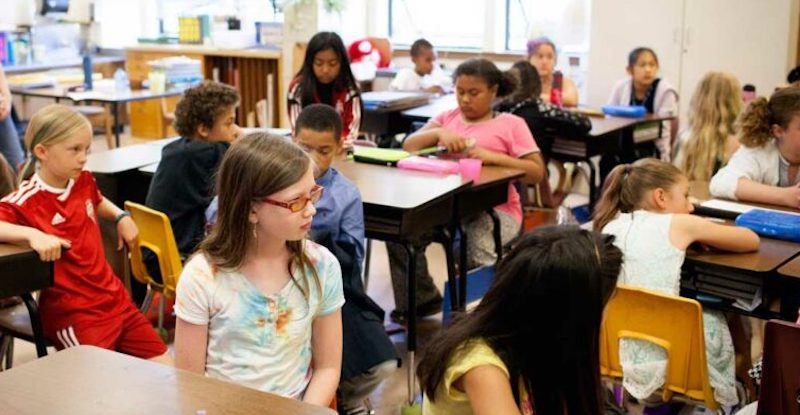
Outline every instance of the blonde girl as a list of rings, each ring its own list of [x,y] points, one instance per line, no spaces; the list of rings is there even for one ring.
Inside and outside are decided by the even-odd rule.
[[[127,214],[101,195],[91,174],[83,170],[92,139],[91,126],[86,118],[66,106],[50,105],[43,108],[32,117],[25,136],[25,142],[31,156],[24,169],[18,190],[0,200],[0,242],[23,243],[35,250],[43,261],[55,261],[53,286],[42,291],[39,303],[45,336],[59,349],[85,344],[101,347],[143,358],[168,362],[167,349],[148,321],[132,302],[120,279],[114,274],[106,260],[98,220],[103,219],[116,223],[119,249],[125,241],[129,246],[138,235],[138,228]]]
[[[735,122],[742,109],[741,86],[737,79],[731,74],[720,72],[709,72],[700,81],[691,99],[688,114],[689,128],[680,137],[680,143],[674,162],[691,181],[708,181],[721,168],[725,166],[739,146],[736,134]]]
[[[720,249],[738,252],[754,251],[759,247],[759,237],[749,229],[717,224],[692,214],[693,206],[688,200],[689,181],[674,165],[651,158],[615,167],[606,179],[603,194],[595,212],[593,229],[616,236],[615,243],[623,252],[624,262],[618,283],[648,289],[676,296],[680,295],[680,274],[687,247],[695,241]],[[705,309],[703,318],[709,378],[717,402],[724,405],[735,405],[738,401],[735,384],[735,358],[732,339],[723,314]],[[620,357],[623,367],[624,388],[635,398],[647,400],[664,384],[667,364],[666,352],[654,344],[636,340],[623,340],[620,344]]]
[[[800,86],[790,86],[777,91],[768,99],[761,97],[751,102],[738,120],[739,130],[739,140],[742,145],[733,155],[727,165],[714,176],[710,183],[710,192],[712,196],[761,203],[800,208],[800,118]]]
[[[313,205],[321,197],[323,189],[315,184],[312,162],[301,149],[284,138],[262,133],[252,133],[234,143],[224,157],[218,173],[219,211],[216,225],[183,270],[177,289],[176,311],[177,319],[175,346],[177,367],[326,407],[334,396],[339,379],[342,355],[342,332],[341,307],[344,302],[340,267],[335,257],[323,247],[305,239],[316,211]]]

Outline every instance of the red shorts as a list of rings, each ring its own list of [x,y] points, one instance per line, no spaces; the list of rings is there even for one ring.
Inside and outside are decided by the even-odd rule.
[[[119,314],[102,320],[77,322],[67,327],[45,334],[49,341],[55,345],[58,350],[79,345],[91,345],[123,353],[144,359],[148,359],[163,355],[167,352],[167,348],[150,323],[141,312],[128,302]]]

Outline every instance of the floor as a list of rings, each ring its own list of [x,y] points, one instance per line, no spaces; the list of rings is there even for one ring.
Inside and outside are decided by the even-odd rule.
[[[389,273],[388,260],[384,243],[377,241],[373,241],[372,246],[373,250],[368,287],[368,293],[387,313],[395,308]],[[371,395],[370,400],[375,410],[375,415],[396,415],[400,413],[400,409],[406,400],[407,392],[407,386],[406,367],[399,369]],[[440,245],[432,244],[427,250],[429,269],[438,287],[443,287],[446,280],[446,268],[444,252]],[[419,350],[423,349],[426,341],[440,328],[441,313],[421,321],[419,325]],[[14,365],[21,365],[36,358],[35,350],[32,344],[18,340],[15,344],[15,354]],[[391,336],[401,356],[405,358],[406,347],[404,333]],[[106,151],[107,146],[103,135],[96,135],[92,147],[93,152]],[[123,134],[121,140],[122,146],[147,142],[148,140]],[[693,413],[693,408],[688,408],[680,413],[688,415]],[[641,408],[631,408],[631,414],[641,413]],[[571,196],[571,200],[581,201],[586,198]]]

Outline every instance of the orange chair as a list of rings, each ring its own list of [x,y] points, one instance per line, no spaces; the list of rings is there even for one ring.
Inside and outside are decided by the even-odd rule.
[[[622,369],[619,357],[619,341],[624,338],[648,341],[658,345],[666,350],[668,359],[666,378],[662,398],[665,402],[671,400],[674,394],[679,394],[678,398],[703,403],[709,410],[717,410],[719,406],[715,400],[708,377],[701,305],[697,301],[636,288],[620,286],[606,307],[600,342],[600,360],[601,374],[617,381],[622,379]]]
[[[130,251],[131,261],[131,271],[136,280],[147,285],[147,293],[141,311],[146,312],[150,306],[155,291],[161,293],[159,300],[158,330],[164,335],[163,322],[165,303],[165,298],[174,299],[177,282],[182,269],[181,259],[169,219],[165,214],[137,203],[126,201],[125,208],[131,215],[139,230],[138,240],[134,244]],[[142,255],[141,248],[147,248],[157,256],[161,277],[161,282],[156,281],[149,273],[145,265]]]

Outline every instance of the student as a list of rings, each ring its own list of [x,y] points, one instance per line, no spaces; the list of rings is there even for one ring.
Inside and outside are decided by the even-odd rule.
[[[161,152],[161,159],[147,194],[147,206],[165,213],[169,218],[179,251],[185,255],[192,253],[203,238],[205,223],[204,212],[213,197],[213,178],[229,144],[242,133],[236,123],[236,107],[239,103],[239,93],[230,86],[218,82],[206,81],[186,90],[175,108],[175,129],[182,137],[164,146]]]
[[[175,308],[177,317],[175,341],[176,367],[325,407],[333,400],[339,379],[342,361],[342,331],[341,308],[344,302],[340,267],[336,259],[327,249],[305,239],[316,211],[314,206],[324,190],[314,182],[312,162],[302,150],[282,137],[253,132],[234,142],[223,159],[218,173],[219,211],[218,222],[183,269],[178,285]]]
[[[296,121],[294,141],[309,154],[315,165],[316,184],[326,189],[316,206],[317,213],[311,224],[310,238],[333,252],[341,265],[345,303],[342,309],[343,333],[343,356],[342,373],[339,388],[338,410],[345,414],[358,413],[365,410],[363,402],[378,386],[396,370],[399,357],[383,326],[384,312],[365,292],[361,278],[361,265],[364,259],[364,231],[363,208],[359,191],[354,184],[330,165],[341,146],[340,138],[342,127],[341,117],[330,107],[323,104],[312,104],[302,110]]]
[[[527,43],[528,57],[528,62],[536,68],[541,78],[542,85],[540,95],[543,101],[553,104],[558,104],[551,100],[555,68],[557,61],[557,53],[555,44],[548,37],[540,37],[531,40]],[[579,98],[577,89],[573,80],[563,75],[561,98],[563,106],[574,107],[578,105]]]
[[[390,84],[390,89],[396,91],[421,91],[429,93],[440,94],[449,93],[452,89],[452,81],[441,69],[436,63],[437,56],[432,44],[428,41],[424,39],[418,39],[412,45],[410,51],[411,60],[414,64],[414,68],[405,68],[399,71]]]
[[[288,92],[288,111],[290,124],[294,129],[296,120],[303,107],[315,103],[322,103],[334,107],[343,120],[343,134],[344,148],[351,148],[353,142],[358,136],[361,123],[362,104],[359,90],[355,79],[351,71],[349,59],[343,42],[339,35],[333,32],[319,32],[312,37],[307,46],[303,65],[289,85]]]
[[[739,142],[736,136],[735,122],[742,109],[741,87],[737,79],[732,75],[721,72],[709,72],[700,81],[691,99],[689,106],[688,130],[681,134],[674,164],[692,181],[708,181],[721,168],[725,166],[739,146]]]
[[[715,223],[691,214],[693,207],[688,199],[689,181],[674,165],[650,158],[615,167],[607,178],[594,217],[594,229],[615,236],[615,244],[621,249],[625,260],[618,283],[678,296],[680,289],[680,274],[686,250],[690,244],[697,242],[717,248],[735,252],[746,252],[758,249],[759,237],[749,229]],[[738,401],[735,384],[735,356],[731,336],[724,315],[718,311],[703,310],[703,318],[709,379],[717,402],[723,405],[735,405]],[[667,363],[666,352],[655,344],[634,340],[621,340],[620,357],[623,367],[623,385],[631,395],[648,403],[660,402],[660,395],[652,396],[664,383]]]
[[[743,112],[739,121],[741,147],[734,154],[727,165],[714,175],[710,183],[710,192],[712,196],[761,203],[785,206],[796,209],[800,208],[800,176],[797,171],[800,164],[800,87],[792,86],[778,90],[768,100],[763,97],[755,99]]]
[[[612,237],[580,229],[576,226],[552,226],[537,229],[525,235],[499,265],[493,283],[475,310],[458,319],[429,342],[416,369],[424,396],[423,411],[429,415],[450,414],[601,414],[603,406],[602,387],[599,369],[599,339],[603,311],[614,290],[622,259],[621,251],[614,246]],[[559,316],[554,319],[553,310],[559,310]]]
[[[645,47],[638,47],[628,54],[628,65],[626,70],[630,77],[619,81],[614,87],[608,101],[608,105],[631,105],[644,106],[648,114],[677,116],[678,92],[668,81],[657,77],[659,66],[657,56],[653,50]],[[671,139],[673,131],[677,127],[675,122],[664,121],[661,138],[655,141],[662,161],[670,161],[671,151]]]
[[[114,274],[105,258],[98,220],[105,219],[116,223],[119,250],[124,242],[129,246],[137,238],[138,230],[130,216],[101,195],[90,172],[83,170],[92,140],[92,129],[88,120],[68,107],[56,104],[46,106],[34,114],[27,128],[25,142],[31,156],[23,172],[24,180],[16,191],[0,200],[0,241],[27,245],[37,252],[43,261],[54,261],[54,285],[43,290],[39,301],[44,335],[58,350],[79,345],[93,345],[147,359],[170,362],[165,345],[148,321],[132,302],[120,279]]]
[[[537,183],[544,177],[544,165],[541,154],[524,120],[512,114],[497,113],[492,110],[492,104],[496,97],[503,97],[513,92],[514,82],[510,76],[502,72],[491,62],[485,59],[470,59],[458,66],[454,74],[458,108],[441,113],[404,141],[403,148],[407,151],[415,151],[440,144],[451,153],[459,153],[482,160],[483,164],[515,168],[526,172],[522,180],[531,184]],[[465,228],[468,234],[467,263],[470,268],[495,262],[495,247],[492,235],[493,223],[489,215],[484,213],[467,221]],[[391,315],[394,320],[403,322],[406,305],[407,252],[399,244],[387,243],[396,308]],[[429,243],[429,238],[422,238],[417,257],[417,312],[421,315],[429,315],[441,308],[441,298],[428,272],[423,247]],[[507,202],[495,207],[501,226],[501,238],[504,245],[518,234],[523,220],[519,195],[513,184],[509,183]]]
[[[508,73],[517,80],[517,85],[513,93],[501,101],[496,108],[499,112],[506,112],[523,117],[532,133],[545,121],[550,125],[559,125],[561,131],[578,136],[584,135],[590,131],[592,126],[591,121],[584,115],[571,111],[564,110],[545,101],[541,97],[542,84],[537,69],[527,61],[519,61],[514,63]],[[533,134],[537,145],[545,156],[549,158],[552,146],[552,137],[546,140]]]
[[[0,63],[0,155],[4,156],[6,160],[15,172],[24,159],[24,154],[20,142],[17,130],[11,115],[13,100],[2,65]]]
[[[242,133],[235,121],[235,109],[239,102],[239,94],[234,88],[217,82],[206,81],[185,91],[183,96],[176,106],[174,126],[181,138],[168,144],[163,148],[161,160],[152,180],[146,199],[146,205],[164,213],[169,217],[180,253],[186,255],[192,253],[204,236],[205,219],[204,212],[213,197],[213,178],[220,162],[230,143]]]

